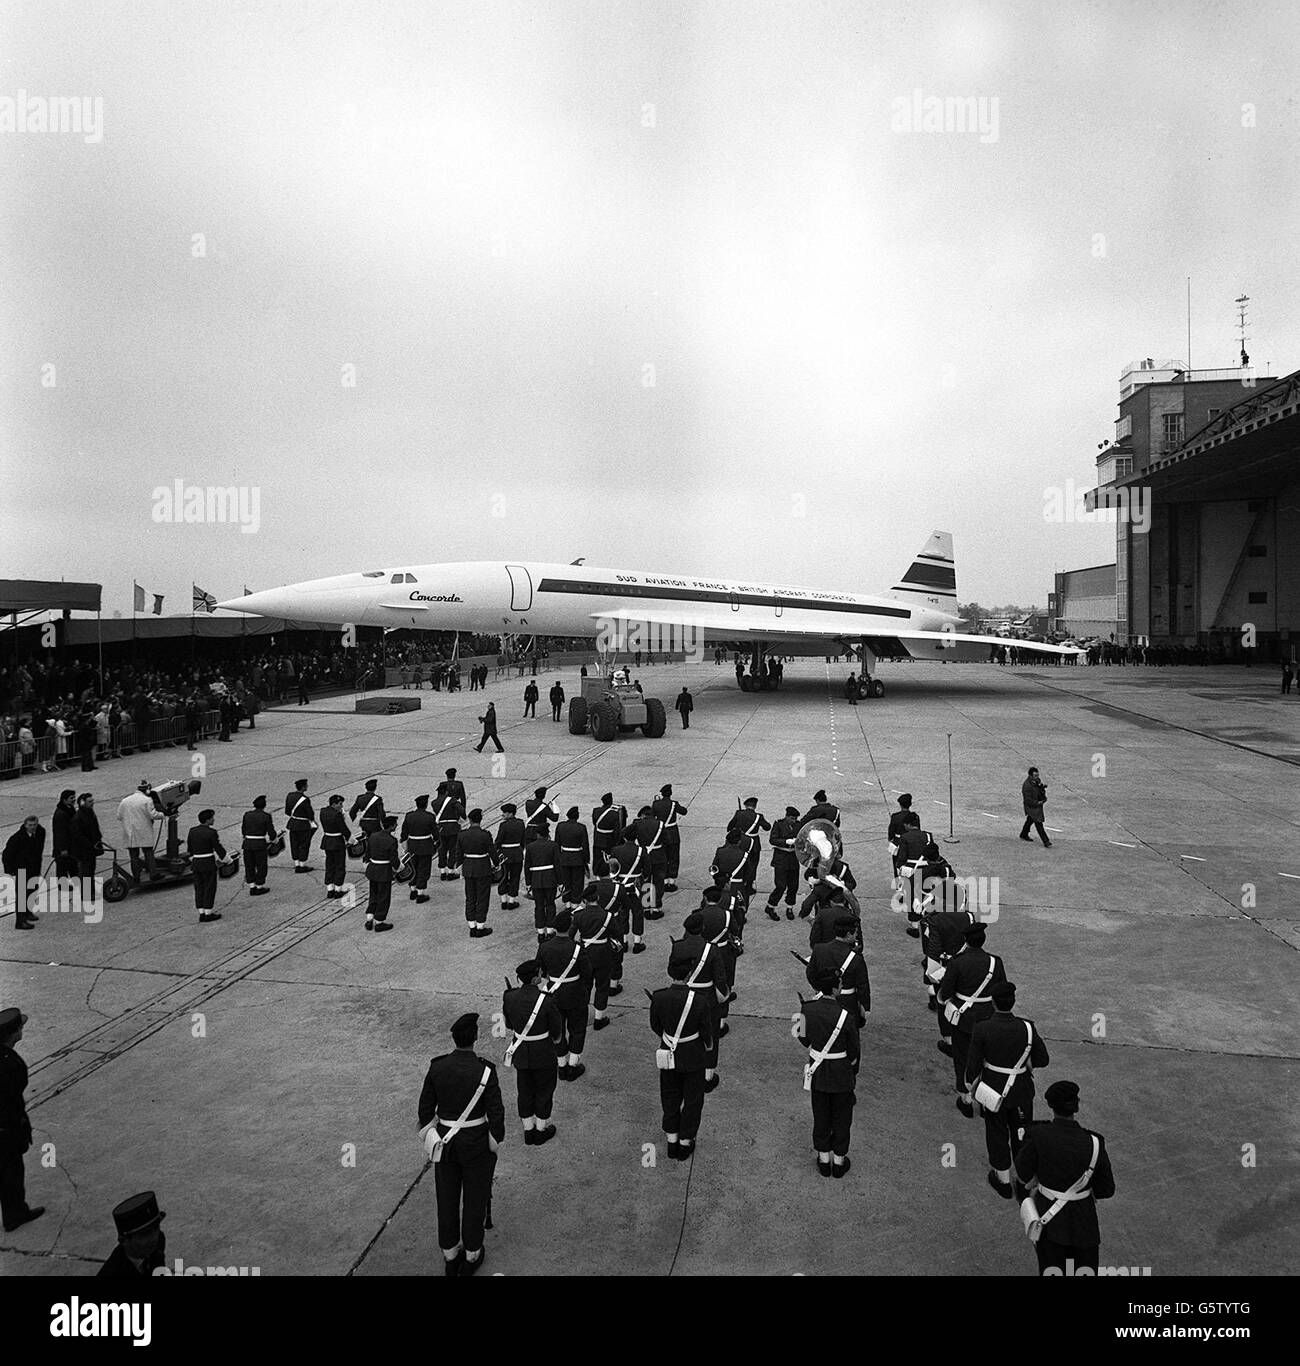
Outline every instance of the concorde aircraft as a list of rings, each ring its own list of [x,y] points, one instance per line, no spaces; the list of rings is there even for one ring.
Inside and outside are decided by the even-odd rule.
[[[753,664],[740,686],[765,690],[770,681],[762,665],[766,654],[860,654],[863,696],[883,696],[883,684],[871,671],[879,656],[952,659],[987,658],[990,646],[1007,644],[999,637],[962,632],[958,613],[952,534],[935,530],[893,588],[878,596],[677,574],[595,568],[582,563],[452,562],[376,569],[259,592],[218,604],[221,608],[259,615],[350,625],[529,636],[596,638],[599,647],[683,650],[723,644],[746,649]],[[1017,641],[1017,648],[1043,656],[1077,654],[1072,648]]]

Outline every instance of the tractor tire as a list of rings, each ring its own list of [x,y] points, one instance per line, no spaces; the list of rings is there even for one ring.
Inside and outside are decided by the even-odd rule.
[[[656,698],[648,698],[645,703],[647,715],[646,721],[641,728],[644,736],[648,738],[661,738],[666,732],[666,712],[662,701]]]
[[[110,903],[116,903],[122,901],[128,894],[131,884],[129,880],[124,876],[114,873],[103,884],[102,893],[105,900]]]
[[[618,715],[614,707],[609,702],[597,702],[589,708],[591,734],[596,741],[606,742],[614,740],[619,728]]]
[[[583,697],[576,697],[570,700],[568,714],[568,730],[571,735],[580,735],[586,732],[588,725],[588,703]]]
[[[739,685],[742,692],[750,692],[753,688],[753,679],[747,674],[741,676]]]
[[[879,698],[884,695],[885,689],[883,682],[877,678],[871,680],[870,688],[872,697]]]

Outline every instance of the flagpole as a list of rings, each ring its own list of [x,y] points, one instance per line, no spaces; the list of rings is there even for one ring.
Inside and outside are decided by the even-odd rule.
[[[133,580],[132,607],[132,644],[131,659],[133,672],[136,664],[136,612],[135,603],[137,599],[137,592],[138,586]]]

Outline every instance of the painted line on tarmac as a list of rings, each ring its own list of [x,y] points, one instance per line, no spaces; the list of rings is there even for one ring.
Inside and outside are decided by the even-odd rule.
[[[1112,840],[1107,840],[1109,844],[1127,848],[1138,848],[1137,844],[1121,842]]]
[[[983,812],[979,813],[992,819],[1000,819],[1000,817],[994,813]]]
[[[1183,854],[1179,856],[1182,859],[1201,862],[1207,861],[1205,858],[1197,856]]]
[[[1292,874],[1284,872],[1279,872],[1279,876],[1300,881],[1300,875]]]

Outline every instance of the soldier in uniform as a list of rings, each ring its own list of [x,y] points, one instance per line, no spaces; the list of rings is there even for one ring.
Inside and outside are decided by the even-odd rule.
[[[409,899],[422,903],[429,902],[427,888],[432,868],[438,835],[438,826],[435,817],[428,809],[429,794],[421,794],[415,798],[415,807],[404,816],[399,839],[405,842],[412,861],[412,875]]]
[[[833,924],[834,938],[828,942],[820,942],[813,947],[808,966],[808,974],[830,972],[836,976],[836,996],[841,1005],[852,1008],[859,1029],[866,1025],[866,1016],[870,1009],[870,987],[869,974],[861,942],[860,922],[852,915],[846,913],[838,916]]]
[[[681,817],[688,814],[688,808],[674,799],[672,784],[666,784],[661,787],[659,796],[651,803],[651,814],[663,824],[662,842],[665,857],[664,880],[664,892],[673,893],[678,890],[677,881],[680,870],[681,837],[679,823]]]
[[[562,910],[554,918],[554,934],[539,947],[537,960],[551,982],[550,991],[564,1020],[564,1034],[560,1050],[559,1079],[576,1081],[586,1070],[581,1058],[587,1029],[587,1012],[592,986],[592,967],[582,951],[582,944],[576,937],[571,913]]]
[[[548,836],[550,832],[550,821],[559,821],[559,812],[555,805],[547,799],[547,786],[541,786],[535,789],[533,796],[525,801],[525,822],[544,836]]]
[[[295,873],[311,872],[308,862],[313,833],[317,827],[312,804],[307,794],[308,781],[305,777],[295,781],[294,791],[288,794],[285,800],[285,814],[287,818],[287,829]]]
[[[539,699],[539,691],[535,682],[530,679],[524,691],[523,697],[524,703],[524,717],[536,717],[536,706]]]
[[[812,885],[809,893],[802,903],[799,913],[799,918],[806,918],[815,911],[820,913],[829,902],[840,899],[842,887],[852,893],[856,887],[856,880],[850,868],[842,858],[835,858],[827,869],[820,860],[805,869],[804,876]]]
[[[1043,1096],[1053,1114],[1052,1121],[1029,1123],[1015,1161],[1015,1175],[1027,1190],[1042,1231],[1035,1245],[1040,1275],[1078,1274],[1081,1268],[1097,1274],[1100,1238],[1095,1201],[1113,1197],[1115,1184],[1103,1136],[1078,1125],[1079,1086],[1063,1079],[1049,1086]]]
[[[814,819],[826,819],[839,828],[841,823],[841,816],[840,809],[829,801],[826,790],[818,790],[814,795],[814,804],[799,822],[801,826]]]
[[[11,1232],[43,1215],[45,1207],[30,1207],[26,1201],[24,1157],[32,1143],[32,1130],[25,1106],[24,1093],[28,1080],[28,1069],[23,1059],[16,1051],[16,1045],[21,1042],[28,1017],[15,1007],[0,1010],[0,1218],[5,1232]]]
[[[552,720],[557,723],[561,718],[561,712],[565,699],[565,694],[561,682],[557,680],[550,689],[548,695],[552,710]]]
[[[800,868],[794,849],[794,841],[800,827],[798,807],[787,806],[783,817],[773,824],[770,836],[774,885],[764,910],[770,920],[778,920],[777,906],[784,895],[787,919],[794,920],[794,905],[799,888]]]
[[[702,893],[702,902],[698,912],[701,917],[701,934],[721,960],[725,973],[727,995],[719,1010],[717,1036],[719,1040],[729,1034],[729,1004],[736,997],[735,984],[738,942],[743,930],[743,914],[737,900],[716,888],[707,888]]]
[[[459,832],[458,859],[463,868],[465,884],[465,917],[470,926],[470,938],[489,937],[494,931],[486,925],[493,877],[497,870],[496,856],[491,835],[482,828],[482,810],[476,808],[468,813],[468,826]]]
[[[590,862],[588,830],[579,821],[579,808],[575,806],[567,810],[565,819],[556,826],[555,840],[558,850],[557,864],[563,884],[563,901],[566,908],[572,910],[582,904],[587,868]]]
[[[438,1238],[448,1276],[474,1275],[486,1261],[483,1237],[497,1150],[505,1140],[504,1107],[495,1065],[473,1052],[478,1035],[478,1014],[461,1015],[451,1027],[454,1051],[431,1060],[419,1099],[418,1120],[426,1153],[433,1160],[438,1213]]]
[[[653,920],[662,919],[667,863],[667,852],[664,842],[664,823],[652,814],[650,807],[646,805],[641,807],[631,827],[633,836],[645,852],[641,864],[653,893],[652,906],[645,911],[645,918]]]
[[[97,1277],[124,1279],[151,1278],[156,1270],[164,1266],[166,1242],[161,1226],[165,1213],[159,1210],[155,1193],[148,1190],[128,1198],[113,1208],[112,1215],[118,1236],[118,1245],[98,1270]]]
[[[606,856],[622,840],[626,819],[626,808],[615,804],[612,793],[604,793],[601,798],[601,806],[592,809],[592,865],[593,875],[598,878],[604,877],[607,871]]]
[[[617,945],[626,937],[626,924],[623,918],[620,891],[616,886],[603,902],[600,898],[601,884],[593,883],[585,888],[583,904],[574,915],[575,935],[582,945],[583,954],[590,966],[593,985],[593,1030],[598,1032],[609,1025],[607,1007],[610,996],[616,993],[613,983],[613,972],[618,952]]]
[[[712,1042],[706,1051],[705,1088],[706,1094],[717,1088],[721,1080],[718,1072],[720,1033],[730,1001],[730,985],[727,966],[721,948],[704,936],[705,919],[699,910],[685,917],[682,938],[671,942],[669,964],[686,963],[689,969],[686,979],[687,989],[705,991],[710,1010],[712,1025]]]
[[[201,924],[221,919],[222,915],[214,910],[218,879],[218,859],[227,857],[214,825],[215,811],[209,807],[199,813],[198,822],[187,834],[187,850],[193,875],[194,900]]]
[[[747,899],[752,897],[761,848],[761,832],[771,829],[771,825],[759,811],[757,797],[750,797],[744,800],[743,807],[733,815],[728,826],[728,832],[735,831],[739,833],[741,846],[745,853],[744,874],[744,893]]]
[[[965,1078],[977,1104],[980,1098],[973,1093],[981,1083],[1000,1098],[995,1108],[981,1103],[990,1169],[987,1180],[996,1192],[1005,1199],[1013,1198],[1012,1164],[1020,1146],[1021,1136],[1033,1118],[1033,1069],[1048,1066],[1049,1053],[1033,1022],[1015,1015],[1016,986],[1004,980],[990,989],[994,1007],[993,1015],[972,1028]]]
[[[542,1146],[556,1135],[556,1128],[551,1117],[558,1076],[557,1049],[564,1039],[564,1020],[548,990],[549,982],[534,959],[517,966],[518,987],[507,986],[503,996],[502,1011],[505,1024],[512,1030],[512,1042],[507,1046],[505,1062],[517,1072],[518,1111],[523,1127],[525,1145]]]
[[[457,768],[451,767],[445,770],[445,778],[439,784],[437,790],[437,797],[451,796],[464,807],[468,807],[467,791],[463,782],[456,778]]]
[[[971,1032],[977,1023],[990,1017],[994,1010],[990,987],[1007,980],[1002,961],[985,950],[986,931],[983,924],[976,923],[964,933],[965,947],[949,961],[937,992],[938,1004],[952,1028],[950,1039],[954,1069],[957,1108],[968,1118],[973,1118],[974,1110],[966,1089],[966,1073]]]
[[[537,834],[535,826],[532,832],[534,837],[525,844],[523,859],[523,871],[526,887],[534,903],[534,921],[540,948],[555,931],[555,907],[558,882],[558,846],[546,833]]]
[[[899,809],[890,814],[887,833],[887,841],[892,844],[896,843],[905,825],[910,823],[906,819],[911,813],[913,798],[911,793],[901,793],[898,798]]]
[[[377,792],[378,780],[373,778],[366,781],[363,792],[354,801],[348,812],[348,819],[359,819],[359,834],[364,844],[370,835],[383,830],[386,817],[383,801]]]
[[[441,881],[459,880],[459,837],[462,823],[466,814],[462,799],[452,790],[440,790],[437,808],[434,814],[438,837],[438,863]]]
[[[669,983],[650,995],[650,1028],[658,1038],[659,1087],[668,1157],[686,1161],[692,1156],[701,1121],[706,1089],[706,1069],[714,1043],[712,1015],[706,990],[692,990],[685,985],[691,971],[688,961],[679,961],[668,966]]]
[[[525,824],[517,815],[517,806],[513,803],[505,803],[501,808],[504,817],[498,825],[495,844],[495,852],[501,871],[499,886],[500,905],[503,910],[514,909],[520,905],[518,895],[524,860]]]
[[[847,902],[840,893],[836,892],[832,897],[819,905],[816,915],[812,918],[809,935],[809,947],[814,950],[821,945],[827,945],[836,941],[838,921],[847,916],[857,920]],[[854,938],[860,943],[860,924]]]
[[[939,1050],[951,1055],[951,1028],[943,1012],[937,1009],[937,990],[952,957],[964,948],[966,931],[976,924],[975,916],[966,909],[959,910],[944,905],[925,912],[920,923],[923,955],[923,976],[928,992],[927,1007],[937,1013],[940,1033]]]
[[[743,896],[745,882],[748,853],[738,829],[729,829],[725,837],[725,842],[717,848],[710,869],[715,887]]]
[[[321,847],[325,860],[324,873],[327,899],[338,899],[347,895],[346,878],[347,844],[352,834],[343,810],[344,798],[336,793],[330,797],[320,816]]]
[[[611,951],[610,978],[607,995],[611,997],[622,993],[623,958],[627,950],[630,917],[637,904],[636,898],[611,874],[592,882],[584,891],[584,902],[593,904],[600,912],[602,922],[605,912],[611,912],[611,920],[607,935]],[[580,924],[580,929],[586,938],[586,926]]]
[[[608,863],[610,874],[627,891],[633,955],[645,952],[644,934],[645,922],[644,885],[649,866],[649,856],[646,850],[636,842],[629,827],[622,842],[609,852]]]
[[[366,931],[382,932],[390,930],[392,926],[388,919],[393,881],[400,857],[398,842],[393,833],[397,823],[397,817],[384,816],[382,828],[371,833],[366,838],[366,864],[365,871],[369,886],[365,926]]]
[[[838,979],[835,970],[814,970],[810,963],[806,977],[816,993],[810,1000],[803,1001],[791,1032],[808,1049],[809,1061],[804,1068],[804,1089],[810,1092],[813,1117],[813,1144],[820,1176],[843,1178],[852,1164],[848,1154],[860,1052],[859,1029],[851,1006],[842,1005],[835,995]]]
[[[268,868],[268,852],[270,843],[277,838],[271,815],[266,810],[267,799],[264,794],[254,798],[251,809],[244,813],[241,822],[242,849],[245,866],[245,880],[251,897],[267,893],[266,881]]]

